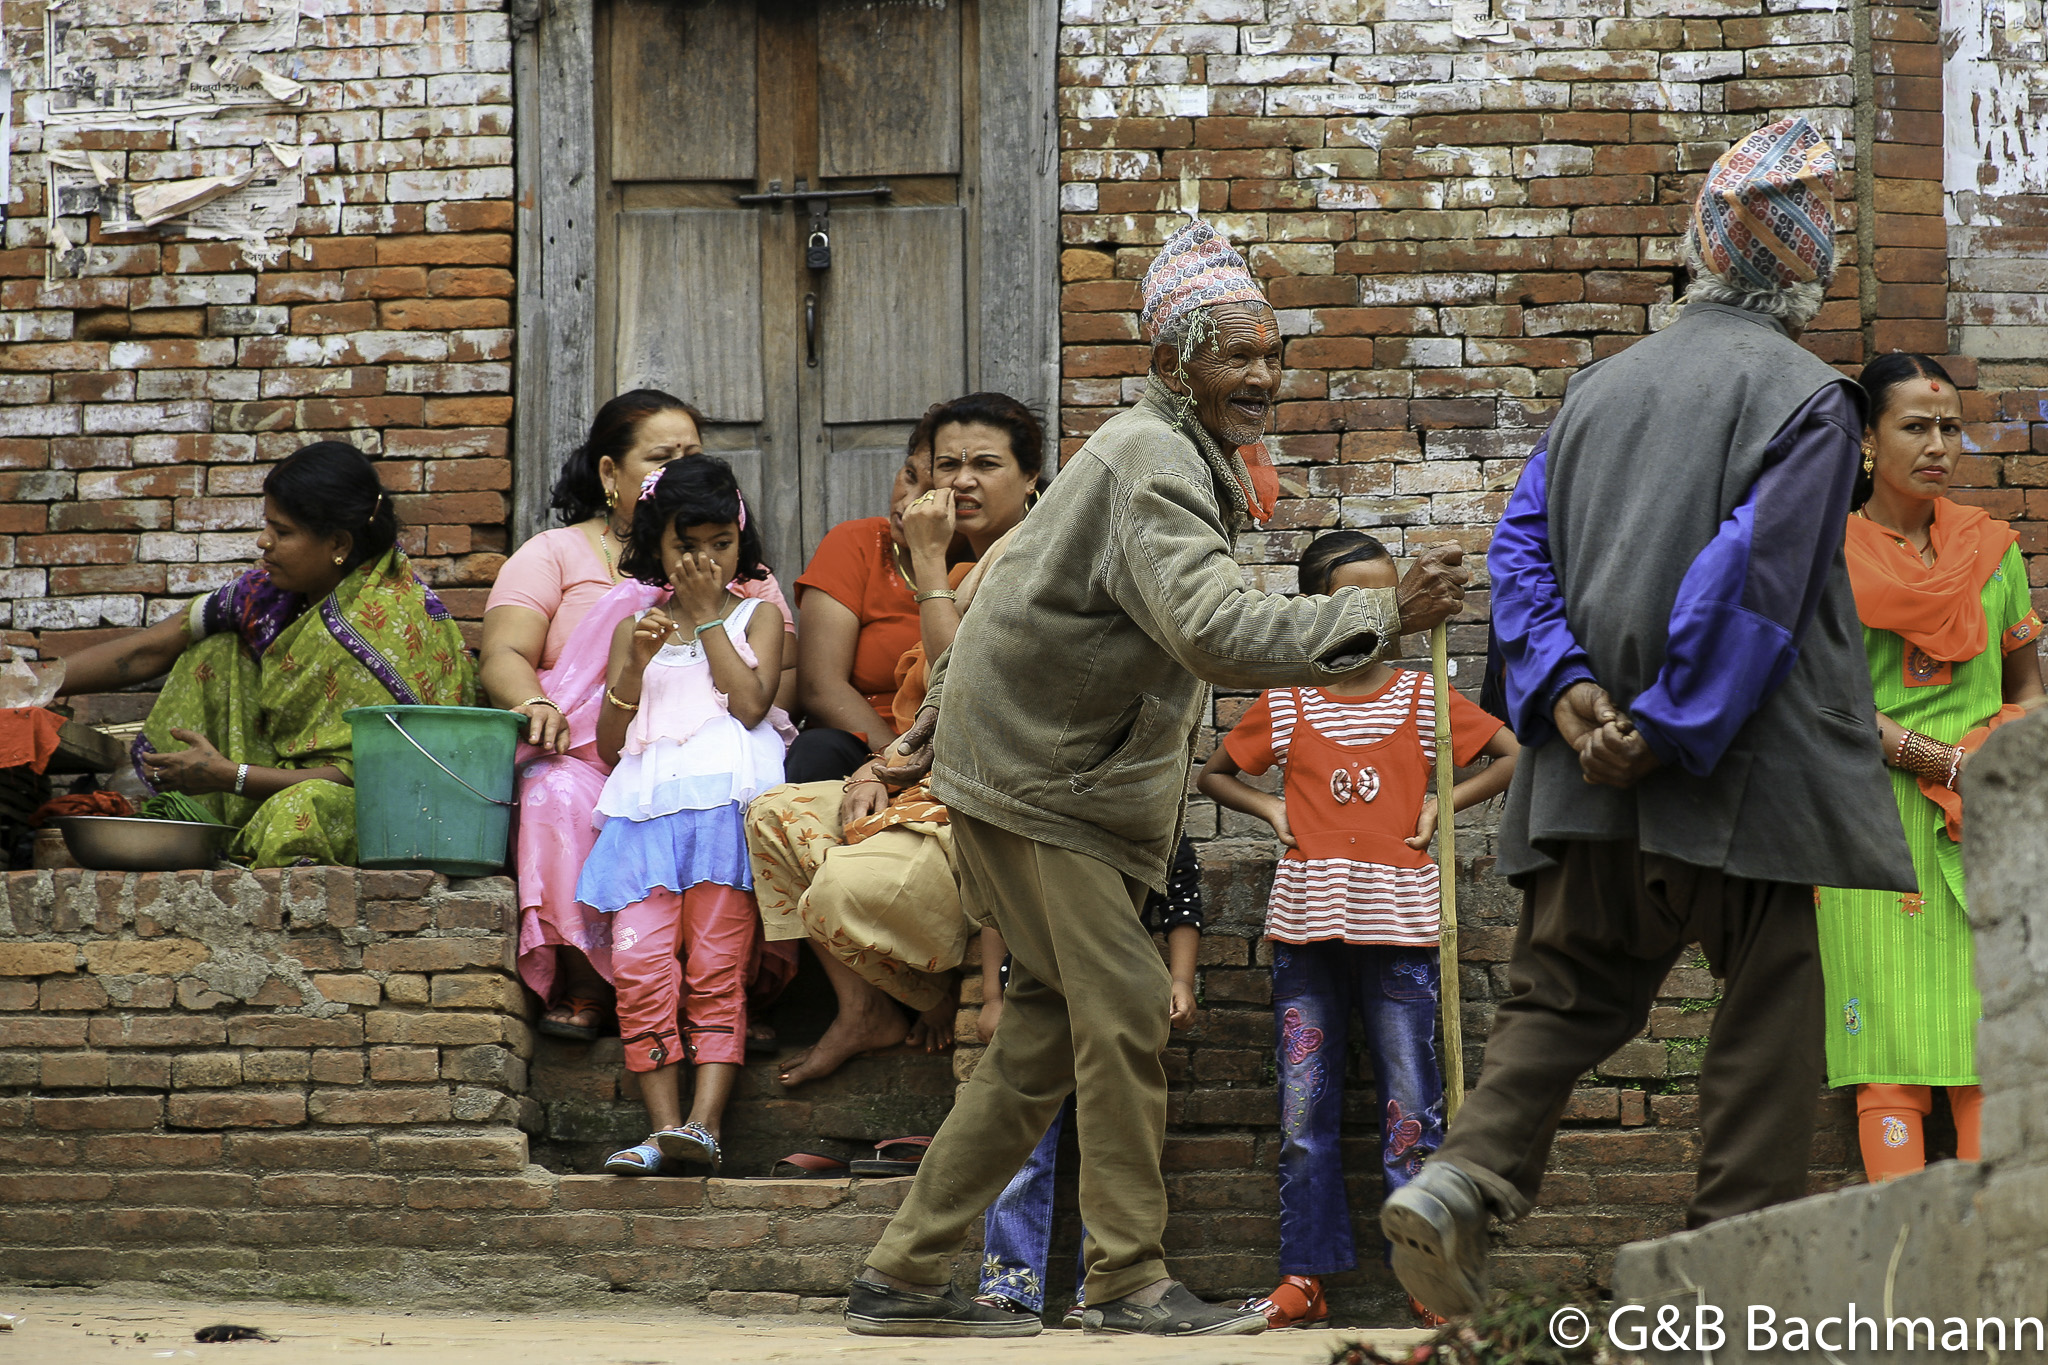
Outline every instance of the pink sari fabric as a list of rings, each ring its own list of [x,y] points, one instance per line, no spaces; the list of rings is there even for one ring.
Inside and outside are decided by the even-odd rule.
[[[607,982],[615,981],[611,947],[612,918],[576,900],[575,888],[583,865],[598,837],[591,820],[609,770],[598,755],[596,739],[612,637],[620,622],[669,598],[668,590],[626,578],[592,606],[567,640],[554,667],[539,674],[545,693],[557,702],[570,726],[571,750],[559,756],[522,743],[517,752],[519,803],[515,844],[521,919],[518,965],[521,977],[543,1000],[553,1000],[559,946],[578,948]],[[766,944],[750,994],[761,1004],[778,997],[797,969],[793,944]],[[769,717],[787,744],[795,732],[785,713],[777,709]]]

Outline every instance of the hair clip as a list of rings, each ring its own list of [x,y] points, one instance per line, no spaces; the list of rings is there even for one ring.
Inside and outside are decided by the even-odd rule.
[[[743,532],[747,526],[747,513],[745,501],[743,496],[736,487],[735,494],[738,505],[737,522],[738,529]]]
[[[666,467],[662,466],[650,472],[643,481],[638,497],[638,501],[645,501],[653,497]]]

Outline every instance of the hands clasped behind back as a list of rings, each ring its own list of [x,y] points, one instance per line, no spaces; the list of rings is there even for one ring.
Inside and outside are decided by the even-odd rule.
[[[1609,694],[1595,682],[1581,681],[1568,688],[1553,707],[1553,721],[1561,737],[1579,754],[1583,779],[1588,783],[1626,789],[1638,783],[1661,763],[1634,725],[1632,719],[1615,707]]]

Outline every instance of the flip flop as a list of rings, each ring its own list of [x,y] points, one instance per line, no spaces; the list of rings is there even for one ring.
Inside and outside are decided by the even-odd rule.
[[[780,1051],[781,1044],[776,1031],[772,1028],[767,1028],[764,1036],[756,1037],[750,1029],[744,1043],[744,1054],[749,1057],[758,1056],[772,1056]]]
[[[770,1178],[794,1179],[825,1179],[845,1177],[849,1172],[849,1162],[828,1155],[809,1152],[796,1152],[778,1160],[771,1169]]]
[[[875,1143],[876,1158],[856,1160],[849,1164],[849,1173],[855,1176],[876,1177],[899,1177],[915,1175],[922,1159],[932,1140],[931,1136],[906,1136]],[[882,1154],[899,1149],[906,1154],[888,1158]]]
[[[579,1041],[594,1041],[603,1035],[602,1021],[597,1025],[578,1025],[543,1017],[535,1026],[538,1032],[546,1035]],[[602,1000],[577,997],[568,997],[562,1002],[572,1016],[588,1011],[598,1014],[602,1020],[604,1006]]]

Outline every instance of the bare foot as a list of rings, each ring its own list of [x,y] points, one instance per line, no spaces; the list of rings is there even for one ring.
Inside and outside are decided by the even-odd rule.
[[[543,1016],[547,1022],[585,1028],[601,1027],[606,1018],[602,1002],[579,998],[570,998],[552,1005]]]
[[[789,1088],[830,1075],[848,1060],[867,1053],[900,1045],[906,1041],[904,1022],[900,1011],[884,997],[878,1007],[852,1011],[842,1009],[821,1039],[806,1051],[798,1054],[784,1065],[780,1078],[782,1084]]]
[[[951,1048],[955,1041],[955,1024],[958,1008],[957,999],[950,998],[920,1014],[912,1023],[907,1041],[909,1045],[929,1053],[939,1053]]]

